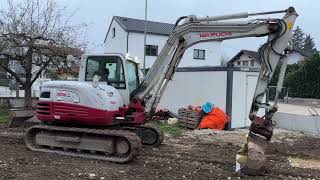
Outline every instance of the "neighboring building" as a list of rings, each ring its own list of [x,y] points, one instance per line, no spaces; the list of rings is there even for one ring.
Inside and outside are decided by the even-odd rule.
[[[136,19],[124,17],[114,16],[111,22],[107,33],[104,41],[105,45],[105,53],[120,53],[124,54],[128,53],[133,56],[137,56],[141,64],[143,63],[144,53],[144,25],[145,21],[143,20]],[[221,41],[217,42],[208,42],[195,45],[191,47],[186,51],[182,60],[179,67],[200,66],[219,66],[221,59]],[[158,54],[160,53],[175,25],[166,23],[151,21],[147,21],[146,51],[146,68],[150,68],[156,59]]]
[[[308,57],[307,54],[299,50],[294,49],[293,52],[292,50],[289,56],[288,64],[292,64],[297,63],[304,60],[304,59]]]
[[[246,50],[242,50],[234,56],[229,62],[229,63],[233,63],[234,67],[245,67],[256,68],[260,68],[261,62],[259,55],[259,53],[257,52]]]
[[[254,51],[246,50],[242,50],[234,56],[228,63],[230,64],[232,63],[234,67],[243,67],[256,68],[260,68],[261,64],[261,61],[259,53]],[[304,53],[298,50],[293,49],[289,56],[288,64],[292,64],[297,63],[300,61],[301,61],[307,57],[308,56]]]

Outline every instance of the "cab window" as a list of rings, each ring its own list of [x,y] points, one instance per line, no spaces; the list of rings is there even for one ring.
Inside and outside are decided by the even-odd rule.
[[[92,81],[94,76],[97,75],[99,76],[99,81],[102,82],[106,82],[110,85],[114,87],[119,89],[123,89],[126,88],[122,63],[122,59],[120,57],[116,56],[90,56],[87,58],[86,71],[86,75],[85,80],[88,81]]]
[[[139,85],[139,81],[137,65],[136,63],[130,61],[126,61],[127,70],[128,78],[127,76],[128,82],[128,86],[129,92],[131,92],[136,89]]]

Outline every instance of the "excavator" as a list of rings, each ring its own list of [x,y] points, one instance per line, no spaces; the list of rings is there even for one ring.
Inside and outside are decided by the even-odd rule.
[[[139,63],[134,58],[116,53],[112,54],[86,54],[82,56],[79,75],[79,81],[51,81],[44,83],[41,87],[39,100],[37,104],[37,118],[43,123],[30,127],[27,131],[25,139],[26,145],[32,151],[55,153],[63,155],[96,159],[119,163],[125,163],[130,161],[138,155],[142,146],[157,146],[161,144],[164,137],[162,132],[145,124],[152,116],[169,82],[173,77],[185,51],[190,47],[198,43],[250,37],[258,37],[267,36],[267,42],[258,49],[262,63],[250,111],[249,117],[252,122],[249,131],[248,135],[241,152],[245,154],[245,158],[240,161],[241,172],[254,175],[261,173],[266,163],[265,150],[272,136],[273,129],[272,118],[277,109],[277,98],[281,89],[288,59],[287,57],[291,49],[292,29],[298,15],[292,6],[287,9],[278,11],[254,13],[242,13],[208,17],[184,16],[177,19],[175,26],[161,52],[143,80],[139,77]],[[274,73],[277,64],[281,65],[281,71],[278,79],[277,92],[275,103],[271,105],[263,102],[265,91],[268,87]],[[248,19],[246,18],[284,13],[283,18],[264,18]],[[262,117],[258,117],[257,112],[265,108],[266,114]]]

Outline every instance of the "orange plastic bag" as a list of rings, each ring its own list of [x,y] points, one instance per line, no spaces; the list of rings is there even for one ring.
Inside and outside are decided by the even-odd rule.
[[[198,127],[198,128],[203,129],[207,129],[207,128],[220,130],[224,129],[225,125],[229,120],[229,118],[224,111],[217,107],[214,108],[214,109],[203,118]]]

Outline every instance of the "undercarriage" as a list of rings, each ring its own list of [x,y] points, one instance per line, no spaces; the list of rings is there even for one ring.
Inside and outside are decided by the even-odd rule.
[[[48,125],[37,125],[28,129],[25,140],[28,148],[34,151],[55,153],[63,155],[102,160],[117,163],[125,163],[131,161],[134,157],[138,155],[142,145],[151,146],[153,147],[161,144],[163,140],[163,133],[157,129],[152,127],[146,126],[133,127],[113,128],[100,129],[71,127]]]

